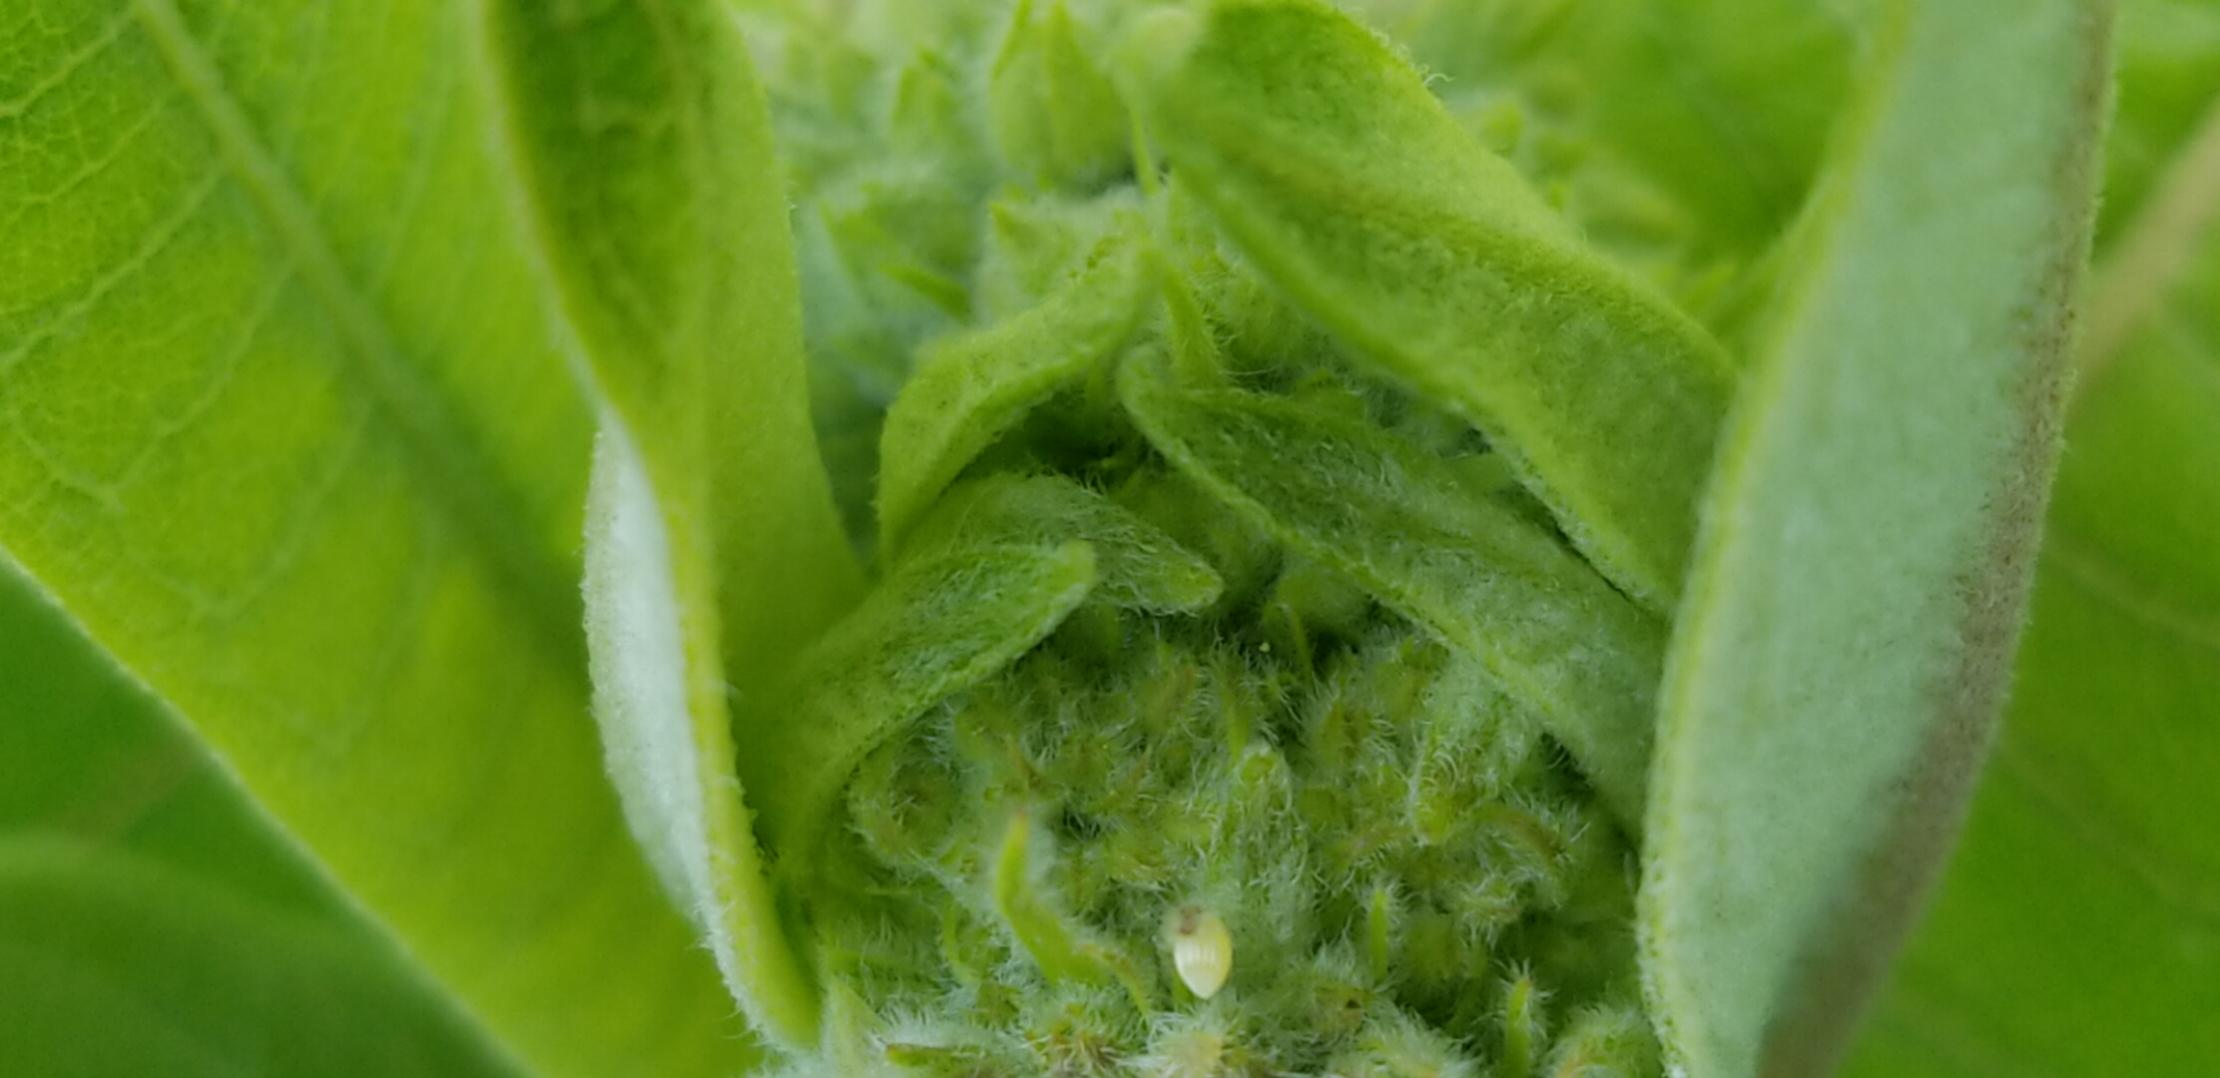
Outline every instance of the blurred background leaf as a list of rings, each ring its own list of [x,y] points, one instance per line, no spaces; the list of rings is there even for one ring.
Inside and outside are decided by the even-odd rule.
[[[257,813],[212,757],[85,641],[13,569],[0,563],[0,941],[0,1057],[17,1074],[511,1074],[515,1068],[409,966],[391,942],[357,916]]]

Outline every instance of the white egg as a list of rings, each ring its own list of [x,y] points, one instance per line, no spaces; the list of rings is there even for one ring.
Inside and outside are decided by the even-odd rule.
[[[1233,958],[1232,939],[1225,923],[1216,913],[1198,906],[1186,905],[1178,908],[1169,920],[1169,934],[1174,966],[1181,980],[1197,998],[1209,999],[1223,987],[1230,975]]]

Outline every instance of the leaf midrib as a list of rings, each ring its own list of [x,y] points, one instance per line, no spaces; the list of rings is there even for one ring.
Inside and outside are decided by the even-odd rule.
[[[337,364],[362,384],[416,466],[407,469],[411,484],[431,492],[427,501],[458,524],[461,533],[528,612],[535,644],[555,658],[558,670],[583,670],[582,635],[572,581],[579,575],[531,539],[539,533],[516,522],[530,519],[514,490],[499,479],[438,394],[406,360],[390,327],[338,257],[311,204],[279,163],[224,83],[223,76],[171,0],[131,0],[131,13],[167,63],[173,79],[214,140],[224,164],[296,260],[296,270],[328,313],[354,362]]]

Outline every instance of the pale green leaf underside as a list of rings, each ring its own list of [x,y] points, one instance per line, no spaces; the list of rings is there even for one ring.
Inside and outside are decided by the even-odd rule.
[[[2087,363],[2101,343],[2094,331],[2081,342],[2085,360],[2009,712],[1998,748],[1972,808],[1962,846],[1851,1060],[1850,1074],[1874,1076],[2071,1076],[2194,1073],[2220,1056],[2220,976],[2220,847],[2212,842],[2213,778],[2220,766],[2220,464],[2220,221],[2206,211],[2201,232],[2159,237],[2192,256],[2175,279],[2153,278],[2144,250],[2154,213],[2181,229],[2180,208],[2220,205],[2209,142],[2220,129],[2220,4],[2145,1],[2122,11],[2120,115],[2110,135],[2107,216],[2112,226],[2090,301],[2116,295],[2146,314],[2140,323],[2114,316],[2110,361]]]
[[[785,938],[734,775],[731,707],[763,714],[785,663],[852,601],[859,582],[809,427],[792,250],[764,104],[729,13],[711,1],[620,7],[592,14],[558,5],[494,0],[485,6],[486,53],[499,70],[501,144],[538,262],[575,337],[570,343],[610,402],[596,454],[585,585],[596,711],[613,775],[635,836],[694,923],[757,1030],[798,1047],[815,1044],[819,1019],[803,961]]]
[[[1318,4],[1226,0],[1198,19],[1163,17],[1135,45],[1144,65],[1150,134],[1161,140],[1175,173],[1273,282],[1365,359],[1470,419],[1494,439],[1580,547],[1620,585],[1655,608],[1667,608],[1679,592],[1701,486],[1730,387],[1726,355],[1702,328],[1579,242],[1507,163],[1483,149],[1443,111],[1414,70],[1363,29]]]
[[[621,420],[610,417],[597,442],[587,528],[585,586],[594,706],[609,767],[634,836],[657,871],[666,890],[689,914],[733,992],[760,1030],[801,1046],[814,1042],[818,1020],[815,994],[799,953],[781,930],[770,883],[736,782],[725,688],[714,660],[701,661],[694,636],[708,602],[699,597],[700,567],[683,568],[666,526],[667,512],[652,488],[647,468]]]
[[[325,919],[256,902],[123,852],[63,841],[19,838],[0,839],[0,999],[0,1057],[12,1074],[224,1076],[247,1074],[451,1075],[512,1073],[511,1068],[468,1034],[382,942]]]
[[[11,6],[0,48],[0,542],[94,639],[198,729],[253,793],[503,1046],[551,1074],[727,1072],[749,1057],[710,969],[632,849],[602,775],[586,707],[573,558],[588,435],[587,411],[555,347],[489,174],[463,10],[436,3],[95,3],[61,0]]]
[[[1789,290],[1722,444],[1688,595],[1680,613],[1663,693],[1642,902],[1645,963],[1653,1008],[1672,1051],[1696,1075],[1803,1074],[1827,1065],[1949,837],[2002,693],[2054,450],[2070,306],[2084,249],[2105,83],[2107,9],[2099,2],[1922,0],[1887,7],[1888,34],[1845,151],[1819,189]]]
[[[1502,689],[1538,715],[1630,828],[1638,824],[1644,795],[1653,695],[1663,660],[1665,630],[1540,527],[1492,501],[1476,501],[1451,468],[1356,418],[1233,390],[1182,390],[1167,384],[1161,363],[1136,356],[1120,375],[1126,405],[1155,447],[1198,484],[1301,554],[1336,569],[1481,662]]]

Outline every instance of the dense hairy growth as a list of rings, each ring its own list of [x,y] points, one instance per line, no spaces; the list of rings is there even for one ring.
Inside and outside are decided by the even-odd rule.
[[[831,1004],[821,1064],[839,1072],[1264,1074],[1651,1073],[1659,1068],[1634,964],[1633,887],[1652,701],[1701,466],[1724,401],[1725,352],[1697,322],[1611,265],[1425,89],[1418,71],[1356,23],[1322,5],[1222,3],[1199,14],[1062,3],[855,12],[841,28],[769,19],[754,29],[794,180],[819,430],[851,485],[840,496],[859,545],[877,548],[889,582],[800,661],[792,711],[743,753],[744,777]],[[1608,452],[1597,432],[1617,425],[1653,452]],[[1565,359],[1623,365],[1608,379]]]

